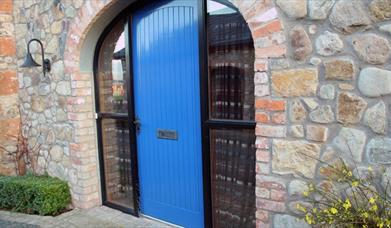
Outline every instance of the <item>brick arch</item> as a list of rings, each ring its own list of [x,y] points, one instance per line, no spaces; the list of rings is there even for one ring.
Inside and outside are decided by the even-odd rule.
[[[99,183],[96,153],[96,135],[94,123],[93,107],[94,101],[92,94],[92,72],[85,73],[80,71],[80,62],[82,46],[86,39],[88,33],[98,18],[106,11],[115,5],[119,0],[103,0],[101,1],[85,1],[70,25],[66,43],[66,49],[64,54],[65,74],[69,75],[72,81],[72,96],[67,99],[68,107],[68,117],[73,124],[76,137],[70,147],[70,154],[73,165],[77,171],[77,177],[81,179],[72,184],[75,206],[85,208],[100,204]],[[271,173],[271,153],[270,146],[272,138],[284,138],[286,134],[285,117],[286,101],[273,99],[271,95],[269,62],[274,58],[285,58],[287,51],[282,22],[277,9],[271,0],[258,0],[252,1],[230,0],[239,9],[249,26],[254,40],[255,56],[254,68],[256,121],[257,121],[256,133],[257,137],[256,145],[257,149],[256,180],[257,185],[256,192],[259,187],[273,189],[272,184],[268,184],[266,176]],[[278,197],[279,192],[274,191],[278,195],[268,201],[257,197],[257,227],[268,224],[269,211],[283,212],[285,208],[284,204]],[[90,107],[87,111],[80,107]],[[82,177],[88,177],[85,181]]]
[[[286,101],[283,99],[273,99],[271,92],[271,75],[270,66],[274,59],[285,59],[287,54],[286,37],[280,15],[272,0],[261,0],[249,1],[233,0],[232,3],[239,9],[249,26],[253,37],[255,52],[254,74],[255,92],[255,108],[256,112],[255,117],[257,123],[256,130],[256,191],[256,227],[268,227],[272,226],[270,219],[272,212],[285,213],[285,206],[284,199],[285,191],[284,187],[278,183],[271,180],[268,176],[272,174],[271,167],[272,150],[271,145],[273,138],[286,138]],[[266,190],[270,194],[267,200],[262,195]]]

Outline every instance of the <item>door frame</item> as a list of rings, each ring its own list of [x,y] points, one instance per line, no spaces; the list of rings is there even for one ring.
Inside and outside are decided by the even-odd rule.
[[[132,180],[135,210],[108,202],[106,197],[104,164],[102,138],[102,131],[100,123],[102,117],[120,118],[124,116],[120,114],[109,114],[101,113],[97,115],[98,150],[100,167],[102,204],[139,217],[139,197],[140,195],[138,174],[136,129],[133,123],[135,119],[134,100],[133,82],[132,35],[132,16],[134,12],[141,9],[147,5],[160,0],[137,0],[116,16],[114,20],[108,24],[99,38],[95,50],[93,66],[94,76],[95,98],[95,107],[97,111],[100,110],[97,100],[99,97],[99,85],[96,79],[100,49],[105,38],[115,24],[124,19],[126,38],[126,62],[129,69],[125,76],[129,78],[129,82],[127,87],[128,103],[128,115],[129,129],[132,145],[131,145],[132,157]],[[204,217],[204,227],[213,227],[212,216],[211,170],[210,157],[210,137],[209,130],[211,127],[218,128],[235,128],[239,127],[250,128],[254,128],[255,124],[252,120],[247,123],[242,123],[238,125],[235,121],[225,120],[209,120],[208,62],[207,17],[207,0],[197,0],[198,4],[198,13],[199,65],[200,95],[201,125],[200,127],[202,135],[201,141],[202,155],[202,173]],[[237,8],[227,1],[219,0],[214,1]]]

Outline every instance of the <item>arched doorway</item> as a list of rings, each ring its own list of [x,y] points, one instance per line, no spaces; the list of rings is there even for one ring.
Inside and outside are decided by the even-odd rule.
[[[95,57],[95,75],[97,120],[101,168],[103,201],[107,205],[135,214],[139,213],[185,227],[221,227],[234,226],[249,227],[255,225],[255,172],[254,69],[254,48],[250,30],[237,9],[227,1],[216,0],[200,1],[175,0],[149,4],[135,3],[113,21],[101,36]]]

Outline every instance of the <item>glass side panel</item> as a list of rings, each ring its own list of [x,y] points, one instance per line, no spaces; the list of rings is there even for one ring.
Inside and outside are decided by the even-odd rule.
[[[211,149],[211,169],[212,203],[213,223],[214,227],[224,228],[229,227],[255,227],[255,150],[255,134],[254,130],[239,130],[219,129],[210,131]]]
[[[101,122],[104,165],[106,189],[106,201],[129,208],[133,208],[133,195],[131,173],[132,164],[131,163],[131,152],[130,145],[131,145],[129,133],[129,125],[128,121],[111,119],[103,119]]]
[[[215,1],[208,1],[207,29],[208,37],[209,84],[209,101],[210,119],[254,120],[254,61],[255,57],[252,36],[247,24],[239,12],[235,9]]]
[[[122,21],[115,26],[114,26],[111,32],[107,35],[102,44],[99,55],[97,76],[99,89],[99,104],[100,108],[99,112],[116,113],[128,113],[127,85],[129,80],[126,76],[127,67],[126,65],[124,24]]]

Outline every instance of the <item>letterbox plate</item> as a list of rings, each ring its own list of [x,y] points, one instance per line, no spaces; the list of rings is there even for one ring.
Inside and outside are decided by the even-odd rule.
[[[177,140],[178,140],[178,136],[177,131],[173,130],[159,129],[157,129],[157,137],[160,139]]]

